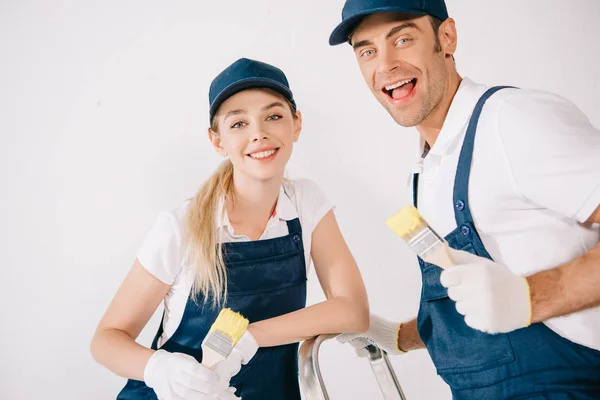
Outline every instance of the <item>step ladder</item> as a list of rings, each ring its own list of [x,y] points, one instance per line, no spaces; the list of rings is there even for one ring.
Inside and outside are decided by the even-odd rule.
[[[319,363],[319,350],[323,342],[339,336],[336,334],[321,335],[306,341],[302,344],[299,350],[299,378],[301,387],[306,400],[330,400],[321,373]],[[370,364],[384,398],[384,400],[406,400],[405,396],[386,353],[377,346],[369,343],[366,347],[368,354],[367,359]],[[349,350],[352,346],[347,346]]]

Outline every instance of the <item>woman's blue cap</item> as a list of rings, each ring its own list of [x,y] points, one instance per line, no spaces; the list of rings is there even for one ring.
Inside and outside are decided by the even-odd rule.
[[[223,71],[212,81],[209,91],[210,117],[211,121],[219,108],[223,102],[235,94],[246,89],[257,88],[268,88],[274,90],[282,95],[296,107],[292,92],[285,74],[278,68],[262,62],[245,58],[241,58],[228,67]]]

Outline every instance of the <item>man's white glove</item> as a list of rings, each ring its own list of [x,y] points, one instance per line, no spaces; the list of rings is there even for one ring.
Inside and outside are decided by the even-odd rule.
[[[448,289],[448,296],[456,302],[456,310],[465,317],[466,324],[474,329],[491,334],[510,332],[530,325],[532,312],[529,285],[526,278],[514,274],[506,267],[484,258],[463,251],[451,249],[451,254],[457,265],[446,269],[441,274],[441,284]]]
[[[360,333],[345,333],[338,336],[337,340],[342,343],[350,343],[356,350],[358,357],[367,357],[368,351],[364,348],[371,344],[375,344],[389,354],[399,354],[404,353],[398,346],[398,336],[402,323],[389,321],[382,318],[374,314],[370,314],[370,327],[366,332]]]
[[[164,350],[157,350],[150,358],[145,367],[144,374],[144,381],[146,385],[154,390],[159,399],[164,400],[215,400],[227,394],[228,382],[220,382],[219,375],[216,370],[211,370],[198,363],[196,359],[191,356],[181,353],[171,353]],[[224,400],[229,398],[222,397]]]

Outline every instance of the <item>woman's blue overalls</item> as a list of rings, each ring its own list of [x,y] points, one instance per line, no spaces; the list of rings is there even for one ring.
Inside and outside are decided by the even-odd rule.
[[[223,243],[223,249],[228,276],[228,298],[225,306],[239,312],[252,322],[259,321],[295,311],[305,307],[306,301],[306,268],[300,221],[296,218],[287,222],[289,235],[271,239],[245,242]],[[242,367],[241,371],[231,379],[230,385],[237,388],[236,395],[245,400],[300,400],[297,360],[298,344],[290,344],[281,346],[261,348],[248,364]],[[201,299],[196,303],[190,298],[187,303],[181,322],[174,334],[161,348],[167,351],[184,353],[193,356],[201,363],[202,357],[201,343],[218,315],[219,309],[211,308],[210,301],[204,307]],[[140,381],[129,380],[127,384],[117,397],[118,400],[157,400],[155,392]],[[157,349],[157,342],[162,333],[162,322],[152,345],[152,349]]]

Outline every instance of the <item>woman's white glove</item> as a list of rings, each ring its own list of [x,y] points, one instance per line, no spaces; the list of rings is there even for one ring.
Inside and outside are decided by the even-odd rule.
[[[246,365],[253,357],[256,353],[259,347],[257,343],[250,332],[246,331],[232,350],[229,356],[224,360],[217,363],[213,369],[219,374],[219,383],[223,386],[228,386],[230,379],[240,371],[242,365]]]
[[[342,343],[350,343],[356,350],[358,357],[367,357],[368,351],[364,348],[373,343],[389,354],[400,354],[404,353],[398,346],[398,336],[402,323],[390,321],[384,319],[374,314],[370,314],[370,327],[366,332],[360,333],[344,333],[337,337],[337,340]]]
[[[211,370],[198,363],[196,359],[191,356],[181,353],[171,353],[164,350],[157,350],[150,358],[146,365],[144,372],[144,381],[146,385],[154,390],[159,399],[164,400],[203,400],[230,399],[225,397],[228,393],[228,381],[221,381],[217,370]]]

